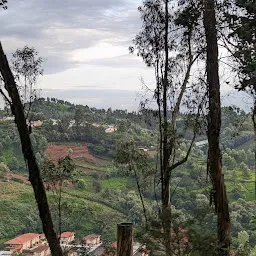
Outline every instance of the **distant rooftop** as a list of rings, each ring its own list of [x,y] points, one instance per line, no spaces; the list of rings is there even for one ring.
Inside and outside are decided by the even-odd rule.
[[[67,238],[72,236],[76,233],[72,232],[65,232],[61,233],[60,237],[63,238]]]
[[[40,236],[40,234],[32,233],[26,233],[28,234],[24,234],[19,236],[4,243],[5,244],[14,245],[18,245],[26,243],[26,242],[31,240],[35,238]]]

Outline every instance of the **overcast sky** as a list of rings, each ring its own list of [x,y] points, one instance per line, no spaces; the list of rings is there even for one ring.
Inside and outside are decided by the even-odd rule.
[[[154,88],[154,73],[151,69],[146,67],[138,57],[129,54],[128,49],[135,35],[139,31],[141,24],[137,8],[143,0],[28,0],[24,1],[8,0],[8,10],[0,12],[0,22],[1,26],[0,37],[3,47],[8,56],[17,49],[26,45],[35,47],[41,56],[45,59],[44,66],[44,76],[40,79],[39,86],[42,90],[42,95],[64,99],[76,103],[86,104],[90,106],[134,109],[138,108],[142,92],[141,77],[148,86]]]

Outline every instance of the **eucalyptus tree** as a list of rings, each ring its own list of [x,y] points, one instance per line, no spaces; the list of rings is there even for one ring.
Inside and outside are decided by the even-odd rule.
[[[35,48],[33,47],[24,46],[24,47],[15,51],[12,55],[12,68],[18,87],[21,98],[28,115],[30,111],[32,104],[38,97],[38,91],[36,87],[37,82],[39,77],[43,75],[43,70],[42,66],[43,62],[43,58],[39,56]]]
[[[229,27],[229,36],[225,38],[226,45],[232,57],[232,61],[236,61],[235,62],[238,66],[234,69],[237,74],[239,78],[239,82],[236,86],[236,89],[247,92],[251,97],[253,102],[252,113],[252,118],[254,130],[254,143],[255,177],[255,199],[256,197],[256,2],[248,0],[234,0],[229,3],[225,17]]]
[[[213,186],[212,197],[217,215],[218,250],[218,255],[229,255],[230,243],[230,219],[228,203],[226,190],[222,168],[220,145],[221,112],[220,93],[219,68],[218,55],[217,23],[216,20],[216,7],[215,0],[205,0],[203,3],[203,20],[205,32],[206,44],[206,63],[207,83],[209,102],[208,125],[208,130],[207,132],[209,149],[208,150],[208,167],[211,180]]]
[[[117,144],[116,148],[116,152],[115,161],[119,166],[123,166],[128,172],[128,174],[133,176],[135,178],[143,210],[146,226],[148,223],[147,212],[143,196],[143,188],[145,183],[145,179],[150,175],[152,174],[152,168],[149,163],[147,154],[136,146],[136,144],[134,140],[130,138],[125,138],[121,140]]]
[[[187,150],[185,157],[181,158],[176,152],[180,134],[177,128],[177,120],[182,106],[190,107],[193,103],[198,102],[197,106],[193,108],[193,112],[192,116],[197,117],[192,120],[197,124],[199,112],[196,107],[202,107],[202,102],[197,93],[201,90],[196,77],[192,81],[190,78],[193,66],[203,53],[205,47],[199,47],[196,42],[200,42],[198,35],[195,31],[200,14],[197,3],[194,5],[184,3],[178,8],[176,1],[168,0],[145,0],[142,5],[138,8],[141,15],[142,24],[142,28],[133,41],[134,46],[129,48],[131,52],[136,52],[143,60],[147,66],[154,68],[156,85],[154,91],[154,98],[158,106],[157,114],[159,129],[159,160],[161,195],[162,205],[160,211],[160,216],[164,233],[164,242],[166,255],[173,255],[172,240],[171,181],[173,170],[187,161],[198,130],[198,125],[194,125],[194,135],[190,145]],[[194,15],[188,15],[191,11]]]
[[[49,243],[50,248],[52,256],[59,256],[63,255],[56,233],[54,229],[53,223],[44,185],[41,176],[40,171],[32,145],[29,130],[27,126],[25,112],[24,114],[24,109],[19,93],[15,79],[11,70],[7,59],[2,48],[2,46],[0,43],[0,72],[1,74],[0,78],[3,83],[0,89],[0,92],[3,97],[10,105],[11,111],[15,118],[14,120],[18,130],[21,142],[24,159],[28,167],[29,173],[29,180],[32,185],[40,216],[42,223],[43,230]],[[6,90],[8,94],[8,97],[5,92]]]
[[[60,236],[62,232],[62,222],[63,214],[62,214],[64,206],[62,202],[63,200],[63,191],[64,183],[72,179],[75,169],[75,164],[69,155],[68,155],[63,158],[58,159],[58,165],[56,165],[50,160],[45,161],[41,169],[41,172],[43,180],[48,185],[47,189],[49,188],[56,196],[56,202],[58,218],[58,231]]]

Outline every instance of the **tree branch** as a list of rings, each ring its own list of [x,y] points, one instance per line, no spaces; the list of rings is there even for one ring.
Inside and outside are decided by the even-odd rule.
[[[195,131],[194,134],[194,135],[192,140],[190,144],[190,146],[185,157],[181,160],[177,162],[171,166],[169,168],[169,172],[170,172],[174,169],[181,165],[187,161],[192,148],[194,142],[197,134],[196,133]]]

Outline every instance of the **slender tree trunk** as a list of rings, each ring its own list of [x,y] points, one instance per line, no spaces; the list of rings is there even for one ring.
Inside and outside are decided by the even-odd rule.
[[[61,207],[62,193],[62,187],[63,183],[62,181],[60,182],[59,183],[60,188],[59,186],[58,202],[58,214],[59,230],[59,234],[58,238],[60,242],[60,240],[62,231],[62,213],[61,209],[62,211]]]
[[[169,0],[165,0],[165,36],[164,40],[165,60],[164,68],[163,87],[163,121],[162,126],[163,124],[162,149],[163,156],[162,158],[163,178],[162,205],[163,209],[162,210],[162,217],[164,232],[164,239],[166,255],[172,256],[171,239],[171,208],[170,187],[170,183],[171,175],[169,166],[170,150],[168,140],[168,132],[167,103],[168,79],[168,74],[169,62],[168,64],[169,54],[168,38],[169,32],[169,15],[168,8]]]
[[[256,95],[254,98],[254,103],[252,117],[253,124],[254,130],[254,170],[255,174],[254,172],[255,178],[254,176],[255,180],[255,193],[254,191],[255,195],[255,201],[256,199]]]
[[[41,178],[40,172],[31,143],[29,131],[27,125],[22,103],[20,98],[14,78],[9,66],[7,59],[0,43],[0,71],[3,77],[5,85],[5,88],[8,93],[11,100],[11,111],[15,118],[15,122],[17,126],[20,137],[24,158],[28,166],[29,172],[29,179],[33,188],[36,201],[38,206],[40,217],[42,222],[43,230],[48,241],[53,256],[62,256],[62,251],[57,238],[54,228],[49,207],[45,190],[44,185]],[[3,94],[3,91],[0,92]]]
[[[221,159],[221,154],[219,144],[220,137],[221,117],[220,92],[220,88],[218,64],[218,53],[217,36],[215,10],[215,0],[204,0],[204,25],[206,37],[207,49],[206,69],[207,73],[207,79],[209,94],[209,105],[208,128],[209,158],[209,167],[210,175],[213,186],[215,201],[215,208],[217,213],[218,225],[218,247],[219,253],[220,256],[229,255],[230,243],[230,220],[228,203],[222,170]]]
[[[135,177],[136,181],[137,187],[139,194],[142,205],[144,215],[145,221],[145,225],[147,229],[148,225],[147,214],[145,205],[142,193],[141,187],[139,182],[139,178],[137,174],[136,167],[133,167]],[[130,171],[132,171],[131,167],[130,166]]]

